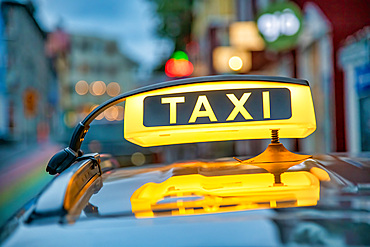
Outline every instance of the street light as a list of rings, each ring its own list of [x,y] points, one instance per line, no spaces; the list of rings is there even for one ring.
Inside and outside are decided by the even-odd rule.
[[[229,67],[234,71],[238,71],[242,68],[243,64],[243,62],[241,58],[237,56],[234,56],[229,59]]]
[[[252,66],[252,60],[251,53],[247,51],[239,50],[233,47],[220,46],[215,48],[213,52],[213,65],[215,69],[218,73],[236,73],[234,72],[244,73],[248,72]]]

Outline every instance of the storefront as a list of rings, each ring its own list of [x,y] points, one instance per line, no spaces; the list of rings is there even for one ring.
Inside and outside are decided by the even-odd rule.
[[[347,42],[340,51],[339,58],[341,66],[343,69],[345,77],[344,82],[346,108],[347,138],[347,143],[348,151],[352,153],[366,152],[370,152],[370,27],[365,27],[365,28],[348,37]]]

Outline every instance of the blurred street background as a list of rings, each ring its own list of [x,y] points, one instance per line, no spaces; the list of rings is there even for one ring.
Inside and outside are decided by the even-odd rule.
[[[317,121],[317,130],[308,138],[297,140],[282,140],[290,151],[306,153],[323,153],[346,152],[358,156],[370,156],[370,5],[368,1],[354,0],[321,1],[317,0],[176,0],[149,0],[127,1],[105,0],[58,1],[38,0],[10,1],[0,0],[0,226],[21,206],[37,194],[53,178],[45,172],[46,164],[52,155],[68,144],[74,128],[94,107],[111,98],[129,90],[159,82],[191,77],[224,74],[244,74],[293,77],[308,80],[313,94]],[[142,148],[123,140],[124,105],[119,105],[108,109],[94,121],[82,147],[85,153],[92,152],[110,153],[120,156],[124,165],[141,165],[151,163],[167,163],[184,159],[214,158],[256,155],[265,149],[269,140],[242,141],[180,145],[168,147]]]

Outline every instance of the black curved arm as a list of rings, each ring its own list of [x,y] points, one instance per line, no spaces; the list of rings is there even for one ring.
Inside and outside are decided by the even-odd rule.
[[[51,175],[55,174],[60,173],[66,169],[75,162],[78,157],[82,156],[83,152],[80,150],[82,142],[90,127],[90,123],[100,114],[110,107],[124,101],[126,98],[128,93],[122,94],[107,101],[93,110],[84,120],[78,123],[74,130],[69,146],[60,151],[53,156],[50,160],[45,170]]]
[[[80,148],[85,136],[87,133],[91,123],[94,119],[108,108],[124,101],[127,97],[154,90],[163,88],[188,84],[208,82],[227,81],[261,81],[280,82],[304,85],[308,85],[308,82],[304,80],[282,77],[263,76],[251,75],[221,75],[217,76],[210,76],[190,78],[170,81],[155,84],[136,89],[122,94],[110,99],[97,107],[85,117],[86,118],[77,124],[68,147],[55,154],[50,160],[47,166],[46,171],[53,175],[57,173],[60,173],[66,169],[79,157],[83,154]]]

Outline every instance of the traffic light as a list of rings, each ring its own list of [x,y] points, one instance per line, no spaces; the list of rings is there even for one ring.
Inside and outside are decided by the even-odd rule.
[[[183,77],[190,76],[193,72],[194,68],[192,63],[188,60],[188,57],[185,52],[180,51],[176,51],[166,63],[165,68],[165,72],[167,76],[172,77]]]

